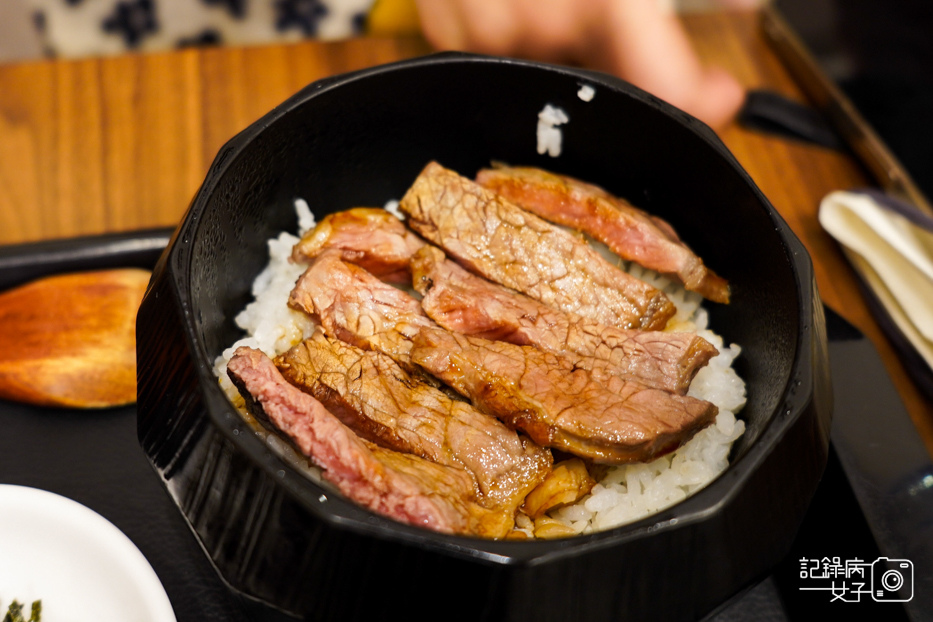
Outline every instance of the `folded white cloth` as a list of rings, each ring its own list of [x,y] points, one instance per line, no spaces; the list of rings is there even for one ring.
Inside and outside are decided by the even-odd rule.
[[[839,191],[827,195],[820,204],[819,219],[824,229],[843,246],[852,265],[902,334],[933,370],[933,218],[908,205],[874,191],[854,192]]]

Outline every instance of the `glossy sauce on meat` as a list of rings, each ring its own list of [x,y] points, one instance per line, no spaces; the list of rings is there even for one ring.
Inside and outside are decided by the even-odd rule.
[[[496,419],[474,409],[469,403],[452,399],[444,393],[408,374],[387,356],[377,352],[366,351],[317,333],[276,359],[276,364],[286,379],[317,398],[352,429],[362,436],[387,448],[420,456],[438,464],[466,470],[475,480],[478,496],[487,507],[514,512],[521,504],[528,493],[544,479],[551,466],[551,453],[508,428]]]
[[[616,464],[648,460],[677,448],[715,418],[718,409],[711,403],[617,379],[611,380],[575,366],[567,359],[532,348],[461,335],[440,329],[423,329],[415,336],[412,360],[468,397],[480,408],[498,417],[512,427],[525,431],[538,444],[558,448],[599,463]]]
[[[442,532],[475,535],[496,538],[505,536],[512,527],[514,517],[505,512],[490,510],[477,503],[473,482],[465,471],[433,463],[420,457],[385,449],[359,438],[313,397],[291,385],[284,379],[270,359],[257,350],[239,348],[228,364],[228,373],[254,412],[269,420],[323,471],[323,477],[347,497],[376,512],[403,522]]]
[[[571,313],[560,311],[468,272],[450,260],[436,247],[425,245],[412,258],[413,285],[423,296],[421,306],[430,318],[446,329],[465,334],[522,345],[532,345],[548,352],[574,357],[577,364],[587,369],[603,369],[611,374],[638,381],[650,386],[685,394],[694,375],[718,352],[708,341],[693,333],[627,330],[606,326]]]
[[[567,176],[559,175],[535,168],[501,166],[496,168],[481,170],[477,176],[477,182],[522,207],[550,221],[580,230],[605,244],[623,259],[631,260],[646,268],[654,270],[679,282],[688,290],[695,291],[714,302],[729,303],[730,294],[728,283],[704,265],[703,261],[684,244],[667,222],[636,208],[626,201],[611,195],[601,188]]]
[[[675,307],[662,292],[613,266],[587,244],[570,233],[520,208],[478,184],[432,162],[422,172],[400,202],[400,209],[409,216],[409,225],[425,238],[441,247],[452,257],[471,271],[562,310],[575,313],[601,323],[625,328],[662,329],[675,312]]]

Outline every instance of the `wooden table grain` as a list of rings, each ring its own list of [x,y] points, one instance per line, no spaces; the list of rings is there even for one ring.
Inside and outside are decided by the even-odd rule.
[[[430,48],[419,38],[364,38],[335,43],[306,42],[279,46],[199,49],[74,61],[47,61],[0,65],[0,244],[172,225],[179,221],[219,148],[230,137],[308,83],[324,76],[427,53]],[[830,191],[871,184],[867,171],[850,155],[730,126],[719,135],[807,247],[814,260],[818,286],[825,302],[868,336],[877,348],[927,448],[933,453],[933,406],[919,393],[867,309],[851,269],[834,241],[817,224],[819,200]],[[688,16],[684,23],[704,61],[726,67],[748,88],[768,88],[800,101],[806,99],[762,36],[756,13],[725,13]]]

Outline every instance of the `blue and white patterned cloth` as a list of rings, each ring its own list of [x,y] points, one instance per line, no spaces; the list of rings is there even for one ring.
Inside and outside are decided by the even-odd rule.
[[[249,44],[297,40],[302,38],[337,39],[361,34],[365,26],[366,16],[374,0],[27,0],[33,11],[33,21],[48,55],[68,57],[113,54],[134,50],[146,51],[198,45]]]

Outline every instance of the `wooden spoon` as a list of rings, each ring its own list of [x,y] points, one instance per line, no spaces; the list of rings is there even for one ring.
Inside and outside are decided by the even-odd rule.
[[[0,294],[0,398],[47,406],[86,408],[101,408],[133,403],[136,398],[135,317],[150,277],[150,272],[136,268],[69,274],[43,278]]]

